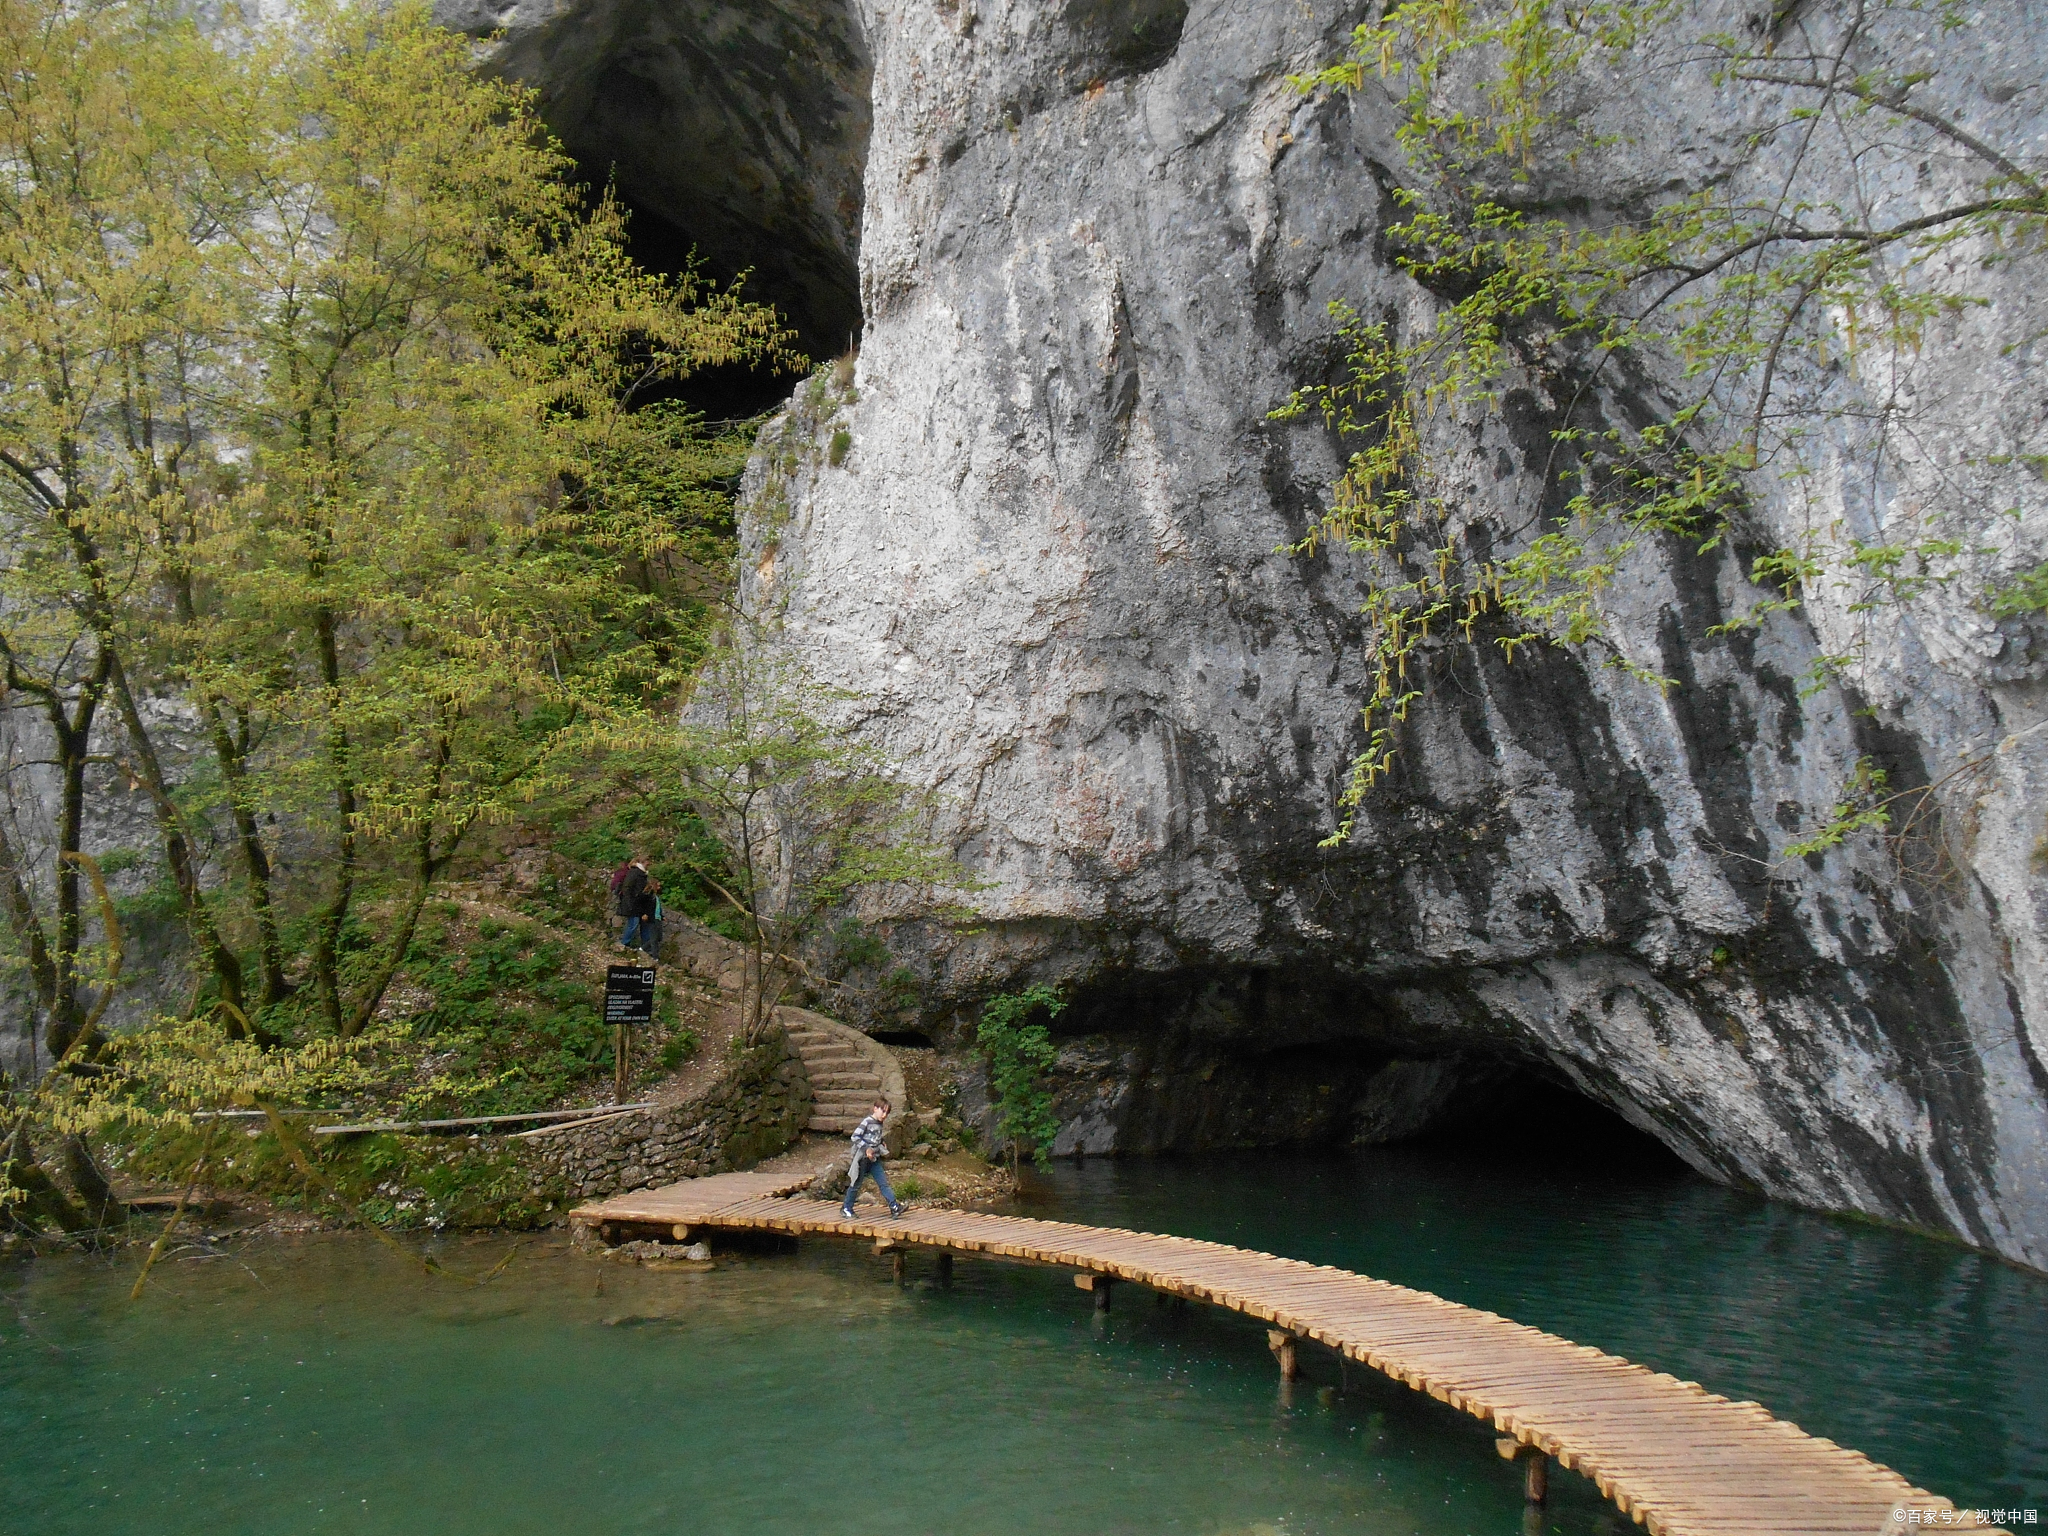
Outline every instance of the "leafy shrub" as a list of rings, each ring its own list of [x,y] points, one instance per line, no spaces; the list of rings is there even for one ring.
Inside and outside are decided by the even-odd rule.
[[[673,1073],[696,1053],[702,1041],[694,1031],[684,1027],[678,1027],[671,1031],[659,1050],[657,1059],[663,1073]]]
[[[1050,1145],[1058,1131],[1048,1079],[1056,1055],[1047,1024],[1032,1022],[1032,1016],[1042,1010],[1051,1019],[1066,1006],[1055,988],[1036,983],[1019,994],[998,994],[984,1005],[976,1042],[989,1070],[991,1099],[1001,1135],[1008,1141],[1014,1173],[1021,1150],[1028,1148],[1039,1167],[1048,1163]]]
[[[563,976],[569,951],[531,926],[486,919],[468,944],[453,945],[448,928],[437,927],[414,942],[407,969],[412,981],[432,994],[432,1003],[411,1019],[412,1033],[432,1048],[433,1076],[405,1096],[413,1110],[445,1109],[456,1114],[515,1113],[550,1105],[583,1083],[599,1080],[612,1069],[613,1039],[591,984]]]

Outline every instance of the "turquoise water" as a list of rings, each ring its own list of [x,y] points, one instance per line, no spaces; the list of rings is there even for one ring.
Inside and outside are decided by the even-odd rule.
[[[143,1303],[127,1303],[131,1261],[45,1260],[0,1269],[0,1510],[20,1533],[610,1533],[1201,1533],[1212,1536],[1522,1531],[1516,1479],[1479,1423],[1375,1378],[1338,1393],[1332,1364],[1311,1359],[1311,1381],[1283,1395],[1257,1324],[1198,1307],[1179,1313],[1127,1292],[1102,1326],[1064,1273],[961,1260],[951,1290],[933,1289],[926,1259],[899,1290],[884,1261],[856,1246],[814,1241],[792,1254],[727,1255],[710,1271],[659,1271],[580,1258],[550,1239],[528,1239],[488,1285],[430,1276],[370,1239],[333,1235],[260,1242],[166,1264]],[[1381,1152],[1355,1158],[1103,1163],[1053,1171],[1028,1213],[1187,1232],[1367,1270],[1487,1306],[1766,1403],[1969,1504],[2048,1504],[2047,1282],[1944,1245],[1774,1207],[1659,1171],[1532,1176],[1415,1153]],[[1547,1526],[1565,1535],[1633,1529],[1578,1478],[1557,1478]],[[480,1275],[513,1245],[495,1237],[440,1246],[448,1265]]]
[[[1539,1174],[1506,1161],[1389,1147],[1358,1158],[1200,1163],[1099,1162],[1053,1171],[1058,1211],[1071,1219],[1191,1235],[1351,1268],[1479,1306],[1762,1404],[1811,1431],[1862,1450],[1964,1506],[2048,1509],[2048,1279],[1951,1243],[1793,1208],[1724,1189],[1669,1166],[1603,1167],[1597,1159],[1565,1159]]]

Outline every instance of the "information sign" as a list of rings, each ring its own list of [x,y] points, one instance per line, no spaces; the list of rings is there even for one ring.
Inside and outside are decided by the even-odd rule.
[[[652,1023],[657,970],[651,965],[613,965],[608,966],[605,993],[605,1022],[612,1025],[647,1025]]]

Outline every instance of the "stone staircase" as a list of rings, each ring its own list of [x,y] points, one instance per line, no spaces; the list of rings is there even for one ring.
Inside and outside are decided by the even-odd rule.
[[[900,1067],[886,1047],[844,1024],[807,1010],[782,1006],[775,1013],[808,1072],[814,1104],[805,1130],[831,1134],[850,1134],[878,1096],[887,1099],[899,1112],[907,1109],[905,1087]],[[891,1133],[909,1120],[906,1114],[892,1116]]]

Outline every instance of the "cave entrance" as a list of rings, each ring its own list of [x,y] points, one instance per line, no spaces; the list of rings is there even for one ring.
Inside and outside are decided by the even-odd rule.
[[[867,1030],[870,1037],[880,1043],[895,1049],[933,1050],[937,1046],[932,1037],[920,1031],[907,1029],[878,1029]]]
[[[1687,1166],[1668,1146],[1612,1107],[1529,1061],[1467,1050],[1435,1055],[1393,1050],[1369,1040],[1327,1041],[1256,1051],[1156,1038],[1144,1043],[1075,1040],[1062,1055],[1080,1077],[1056,1095],[1074,1113],[1058,1151],[1135,1153],[1195,1151],[1258,1147],[1310,1150],[1397,1146],[1444,1158],[1515,1162],[1571,1170],[1621,1166],[1678,1172]],[[1082,1106],[1109,1097],[1119,1105],[1115,1114],[1089,1116]],[[1105,1096],[1103,1088],[1120,1077],[1119,1090]]]
[[[856,342],[862,322],[858,261],[871,114],[872,67],[865,36],[851,0],[721,0],[684,7],[626,0],[603,8],[574,8],[539,26],[512,25],[497,44],[491,68],[537,89],[539,111],[592,186],[613,185],[634,215],[630,235],[634,256],[652,270],[676,272],[694,252],[706,274],[724,283],[747,272],[746,296],[773,304],[797,332],[802,350],[816,363],[840,356]],[[757,414],[790,394],[791,379],[712,369],[684,386],[679,395],[715,421]],[[495,9],[470,29],[481,38],[505,24]]]
[[[644,390],[638,398],[644,403],[659,399],[676,399],[713,425],[750,420],[777,409],[789,398],[796,381],[790,372],[758,365],[728,364],[701,368],[685,379]],[[694,263],[698,271],[721,286],[729,286],[743,271],[710,260],[690,234],[652,209],[622,194],[620,200],[630,215],[627,244],[634,261],[645,270],[665,275],[678,275]],[[749,276],[742,290],[749,298],[773,305],[786,322],[798,321],[786,295],[776,293],[755,274]],[[838,352],[821,350],[821,336],[805,334],[804,326],[798,322],[799,346],[812,360]]]
[[[1590,1090],[1510,1037],[1479,1030],[1418,1034],[1411,1021],[1378,1011],[1347,978],[1305,970],[1106,976],[1079,992],[1053,1026],[1060,1048],[1054,1107],[1064,1124],[1054,1152],[1136,1154],[1263,1148],[1330,1151],[1399,1145],[1431,1158],[1471,1158],[1565,1171],[1598,1168],[1676,1171],[1689,1165],[1656,1131],[1653,1120],[1603,1085]]]
[[[1410,1136],[1389,1142],[1448,1159],[1493,1162],[1514,1159],[1561,1172],[1628,1167],[1647,1174],[1684,1174],[1689,1166],[1666,1145],[1607,1105],[1564,1083],[1523,1066],[1512,1065],[1469,1101],[1451,1100],[1441,1118]]]

